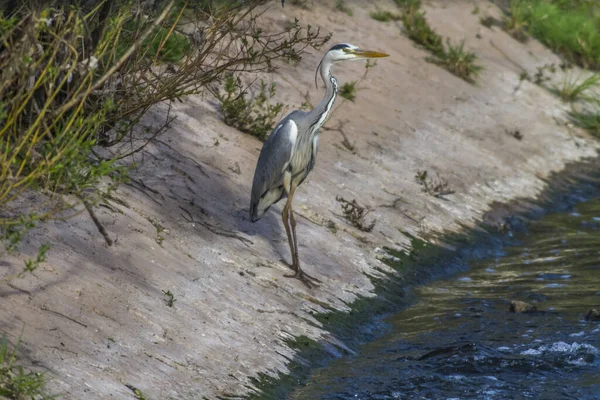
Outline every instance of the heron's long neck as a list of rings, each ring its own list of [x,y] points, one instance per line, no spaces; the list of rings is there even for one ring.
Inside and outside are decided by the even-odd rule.
[[[315,133],[326,121],[331,111],[338,92],[338,84],[336,79],[331,74],[332,63],[325,60],[321,64],[320,71],[319,71],[326,88],[325,96],[320,102],[309,114],[311,117],[311,133]]]

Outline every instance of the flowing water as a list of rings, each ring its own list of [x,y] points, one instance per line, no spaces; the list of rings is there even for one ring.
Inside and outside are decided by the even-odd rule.
[[[600,198],[577,205],[570,213],[553,214],[531,223],[528,229],[517,237],[517,245],[505,247],[499,257],[471,262],[467,272],[417,288],[418,301],[412,306],[384,320],[390,330],[377,340],[364,345],[357,355],[340,358],[313,372],[308,382],[291,394],[294,399],[593,399],[600,399],[600,322],[586,321],[583,316],[592,308],[600,309]],[[536,307],[538,312],[524,313],[509,313],[510,300],[525,301]]]

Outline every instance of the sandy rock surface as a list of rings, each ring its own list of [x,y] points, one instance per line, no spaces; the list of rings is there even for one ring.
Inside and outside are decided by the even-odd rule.
[[[247,220],[252,177],[262,143],[223,124],[213,101],[195,96],[175,105],[171,113],[177,117],[167,132],[140,155],[133,182],[118,189],[115,195],[127,205],[112,204],[114,209],[98,207],[98,216],[116,243],[108,248],[86,215],[42,226],[29,237],[23,256],[7,257],[0,261],[1,276],[17,273],[41,242],[54,242],[47,261],[33,274],[0,285],[0,328],[15,342],[22,330],[22,354],[51,378],[50,388],[66,399],[133,399],[129,385],[139,388],[150,399],[187,399],[247,393],[248,378],[259,373],[285,373],[287,360],[294,355],[282,340],[299,334],[318,339],[324,334],[311,312],[322,311],[320,301],[344,311],[357,295],[372,296],[373,285],[367,276],[387,267],[375,258],[375,249],[382,246],[399,247],[410,244],[399,228],[416,235],[476,223],[493,202],[536,196],[544,187],[543,178],[570,162],[596,156],[598,144],[585,133],[566,124],[567,106],[540,87],[518,78],[522,67],[533,74],[537,66],[561,61],[536,41],[521,44],[497,28],[488,29],[479,24],[481,12],[498,16],[500,11],[487,1],[479,2],[480,15],[473,15],[473,1],[427,3],[427,16],[434,29],[456,42],[464,38],[485,68],[474,86],[423,60],[427,55],[400,32],[400,23],[380,23],[369,18],[374,2],[348,2],[355,12],[353,18],[334,10],[334,1],[316,2],[311,11],[273,3],[264,18],[266,26],[286,23],[295,17],[333,33],[331,44],[345,42],[391,54],[373,68],[359,90],[356,102],[345,102],[325,125],[334,129],[340,122],[356,154],[344,149],[339,131],[322,131],[316,167],[295,195],[301,260],[306,271],[324,283],[310,290],[297,280],[282,278],[290,270],[278,260],[291,258],[277,205],[257,224]],[[314,70],[323,54],[312,50],[297,66],[283,65],[277,74],[264,77],[277,83],[279,100],[297,109],[307,88],[315,105],[323,94],[314,88]],[[373,208],[366,220],[377,219],[373,232],[361,232],[344,221],[336,195]],[[414,177],[419,169],[443,176],[455,192],[441,200],[422,192]],[[338,64],[333,71],[340,82],[359,79],[364,70],[364,62]],[[165,117],[166,105],[148,115],[146,123],[160,123]],[[164,291],[171,291],[176,302],[169,308]],[[516,130],[524,135],[521,141],[506,133]],[[376,3],[393,11],[393,1]],[[332,221],[338,227],[336,232],[328,228]]]

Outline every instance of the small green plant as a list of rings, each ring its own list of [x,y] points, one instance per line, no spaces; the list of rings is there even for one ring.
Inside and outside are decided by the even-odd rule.
[[[579,100],[589,100],[594,98],[595,96],[588,95],[589,91],[600,84],[600,74],[593,74],[582,80],[581,81],[581,76],[574,77],[567,75],[563,81],[561,86],[554,86],[552,91],[565,101],[571,102]]]
[[[148,399],[142,391],[132,385],[126,384],[125,386],[132,391],[133,394],[135,399],[138,400],[148,400]]]
[[[592,110],[580,111],[573,111],[568,114],[571,120],[575,125],[588,131],[589,133],[597,138],[600,138],[600,107],[597,107],[597,110],[593,111]]]
[[[155,240],[158,245],[162,247],[165,238],[162,233],[167,233],[167,232],[163,225],[156,219],[152,217],[145,215],[144,216],[153,226],[156,230],[156,233]]]
[[[0,239],[4,244],[7,251],[10,252],[15,251],[25,234],[30,230],[34,228],[38,218],[36,214],[31,214],[27,215],[21,215],[18,220],[15,224],[8,225],[1,233]]]
[[[357,92],[357,81],[352,81],[350,82],[345,82],[342,86],[339,92],[339,95],[344,98],[350,101],[354,102],[356,98]]]
[[[27,371],[24,367],[17,365],[17,353],[20,340],[12,349],[5,333],[0,339],[0,398],[19,400],[32,399],[49,399],[54,398],[47,394],[45,388],[46,380],[44,374]]]
[[[448,38],[447,41],[447,50],[440,55],[430,60],[436,64],[444,66],[448,71],[465,80],[472,83],[477,76],[484,68],[476,64],[477,57],[474,52],[464,51],[464,40],[458,45],[453,45]]]
[[[498,22],[494,17],[490,16],[486,16],[484,17],[480,17],[480,23],[487,28],[491,28],[492,26],[497,25],[497,21]]]
[[[519,81],[521,82],[525,80],[530,81],[531,79],[527,71],[521,71],[519,75]]]
[[[449,186],[448,182],[437,174],[437,180],[433,179],[428,176],[428,171],[424,170],[425,171],[416,171],[415,179],[418,184],[422,186],[422,190],[423,192],[438,198],[440,198],[446,195],[456,193]]]
[[[167,306],[169,307],[173,307],[176,300],[174,297],[173,293],[169,290],[165,291],[164,289],[163,292],[167,297],[167,298],[165,301]]]
[[[440,55],[444,53],[444,49],[441,36],[436,33],[429,25],[425,18],[425,13],[420,10],[420,2],[413,2],[406,7],[402,16],[402,21],[408,37],[416,43],[422,46],[435,55]]]
[[[339,196],[336,196],[336,200],[340,203],[345,218],[355,227],[362,231],[367,232],[371,232],[377,222],[374,220],[369,224],[366,223],[365,218],[366,216],[371,210],[365,207],[360,206],[355,199],[348,201],[343,198]]]
[[[309,9],[308,4],[307,6],[308,0],[290,0],[290,4],[291,4],[303,9]]]
[[[416,6],[416,8],[420,8],[421,4],[420,0],[394,0],[394,1],[399,8],[404,9],[405,9],[409,7]]]
[[[528,38],[526,31],[528,24],[526,17],[525,10],[521,1],[516,1],[512,0],[510,6],[509,13],[505,17],[503,21],[503,26],[506,32],[513,36],[517,40],[521,42],[525,42]]]
[[[444,46],[443,39],[428,23],[425,17],[425,12],[420,10],[421,4],[420,0],[395,0],[396,4],[401,8],[402,12],[401,19],[407,36],[417,44],[421,46],[433,55],[426,58],[426,60],[444,67],[452,73],[468,82],[472,83],[483,68],[476,64],[477,57],[474,52],[466,51],[464,47],[464,41],[457,45],[453,45],[448,38],[446,41],[446,46]],[[477,7],[473,13],[477,13],[479,11]]]
[[[534,75],[534,83],[537,85],[541,85],[543,84],[551,79],[550,77],[546,75],[546,72],[552,73],[552,74],[556,72],[556,66],[553,64],[546,64],[540,67],[536,67],[536,72]]]
[[[353,16],[353,12],[352,9],[349,8],[345,2],[345,0],[336,0],[335,7],[336,10],[346,13],[349,16]]]
[[[409,38],[432,53],[432,57],[425,58],[427,61],[432,62],[445,68],[457,76],[471,83],[473,83],[476,76],[480,73],[483,68],[475,63],[477,58],[476,54],[465,50],[463,40],[459,45],[454,45],[447,39],[445,48],[441,36],[436,33],[429,25],[425,17],[425,13],[420,10],[420,2],[414,1],[405,6],[402,18],[403,24]]]
[[[225,79],[224,90],[225,94],[216,92],[215,95],[221,104],[224,120],[227,125],[232,126],[243,132],[256,137],[261,140],[265,140],[267,136],[272,130],[278,118],[285,106],[279,102],[272,104],[271,101],[276,93],[276,86],[274,82],[268,87],[262,80],[258,94],[251,98],[246,98],[247,90],[243,88],[240,79],[230,75]]]
[[[38,250],[38,253],[35,259],[28,259],[24,261],[25,267],[23,271],[18,275],[21,276],[26,273],[30,273],[34,271],[39,267],[40,263],[45,262],[47,258],[47,252],[51,247],[47,244],[42,244]]]
[[[375,20],[382,22],[396,21],[401,19],[401,16],[399,15],[386,10],[376,10],[378,11],[373,11],[369,13],[370,17]]]
[[[157,26],[151,34],[146,39],[142,41],[140,51],[146,58],[154,61],[175,63],[181,60],[190,51],[191,45],[190,41],[187,36],[171,29],[173,27]],[[134,43],[142,28],[139,19],[131,19],[124,27],[123,32],[117,46],[116,57],[120,58],[130,46]],[[173,22],[178,22],[176,10],[172,10],[169,20]]]

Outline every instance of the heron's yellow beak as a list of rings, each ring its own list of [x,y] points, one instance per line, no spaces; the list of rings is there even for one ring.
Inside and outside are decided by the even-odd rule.
[[[390,55],[385,53],[381,52],[365,50],[356,50],[352,52],[352,54],[360,58],[378,58],[387,57]]]

